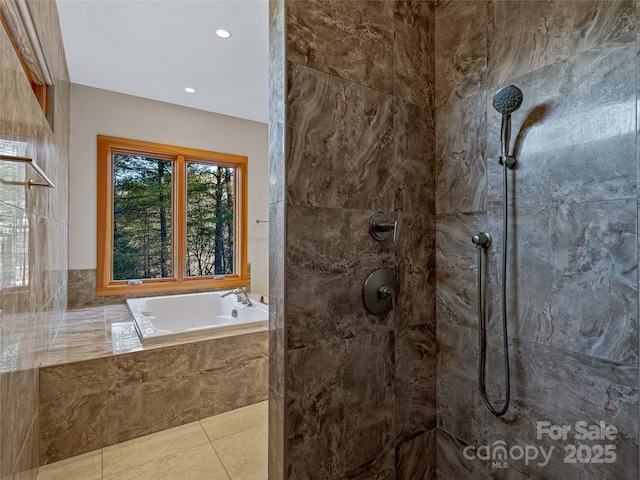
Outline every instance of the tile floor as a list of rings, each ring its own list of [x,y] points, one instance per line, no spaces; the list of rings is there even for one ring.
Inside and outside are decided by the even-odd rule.
[[[267,480],[268,405],[265,401],[188,424],[111,446],[62,461],[40,467],[36,480],[232,480]]]

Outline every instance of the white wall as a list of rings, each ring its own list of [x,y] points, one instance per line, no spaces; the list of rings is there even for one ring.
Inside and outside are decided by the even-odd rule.
[[[250,121],[84,86],[71,84],[71,121],[69,193],[69,270],[96,268],[97,152],[97,135],[105,135],[181,146],[247,156],[249,181],[248,208],[248,259],[251,264],[252,292],[268,295],[268,223],[256,224],[256,219],[268,219],[268,191],[269,180],[268,157],[268,124]]]

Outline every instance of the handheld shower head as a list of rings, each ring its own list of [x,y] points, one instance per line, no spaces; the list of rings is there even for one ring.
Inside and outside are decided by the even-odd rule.
[[[494,108],[500,113],[504,115],[510,114],[520,108],[523,100],[523,95],[521,90],[517,87],[513,85],[510,85],[499,90],[494,96],[493,103]]]
[[[509,148],[511,132],[511,114],[521,106],[523,99],[522,91],[514,85],[510,85],[499,90],[495,95],[493,101],[493,106],[498,112],[502,114],[501,141],[501,158],[500,162],[506,164],[510,169],[514,166],[517,160],[509,155]]]

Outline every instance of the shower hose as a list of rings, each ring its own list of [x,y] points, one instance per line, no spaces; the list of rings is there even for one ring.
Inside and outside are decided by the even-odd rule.
[[[505,394],[506,398],[502,407],[498,409],[493,406],[488,398],[485,381],[487,335],[486,315],[484,314],[485,308],[483,304],[482,279],[482,255],[483,245],[477,245],[478,278],[477,291],[477,295],[479,330],[479,345],[480,349],[479,368],[479,382],[482,399],[489,410],[496,416],[501,416],[505,414],[509,408],[510,396],[510,384],[506,304],[506,273],[507,251],[507,228],[508,224],[507,217],[508,213],[507,204],[507,161],[503,162],[503,238],[502,261],[501,307],[503,335],[503,352],[505,379]]]

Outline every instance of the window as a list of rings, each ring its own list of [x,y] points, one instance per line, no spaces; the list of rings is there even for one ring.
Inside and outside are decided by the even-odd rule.
[[[97,295],[110,295],[149,292],[160,292],[246,285],[248,281],[246,254],[247,157],[98,135],[98,233],[97,256]]]

